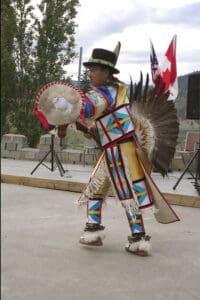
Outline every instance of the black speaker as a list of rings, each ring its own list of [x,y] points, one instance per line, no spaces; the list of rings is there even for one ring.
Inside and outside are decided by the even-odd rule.
[[[200,72],[196,73],[189,75],[188,80],[188,87],[187,100],[187,104],[186,119],[191,119],[195,120],[200,119]]]

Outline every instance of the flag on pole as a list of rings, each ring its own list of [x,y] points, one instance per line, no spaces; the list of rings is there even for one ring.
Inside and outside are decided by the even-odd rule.
[[[162,80],[162,81],[165,85],[165,91],[166,93],[169,89],[170,94],[168,99],[170,100],[174,100],[177,98],[178,94],[178,82],[177,75],[176,56],[176,40],[177,36],[175,34],[165,54],[163,61],[160,66],[160,73]]]
[[[158,60],[155,52],[153,44],[150,38],[150,58],[151,68],[152,80],[155,85],[156,83],[156,82],[159,76],[160,76],[160,72]]]

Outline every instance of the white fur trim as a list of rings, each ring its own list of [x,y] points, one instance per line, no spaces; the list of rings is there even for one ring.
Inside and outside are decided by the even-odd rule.
[[[133,243],[127,242],[125,246],[125,247],[131,251],[132,252],[136,252],[138,250],[139,246],[139,242],[135,242]]]
[[[152,247],[151,246],[150,242],[148,241],[146,241],[142,239],[143,240],[139,241],[139,244],[138,249],[141,250],[145,251],[149,253]]]
[[[103,240],[105,239],[105,234],[100,230],[96,230],[98,231],[91,232],[87,231],[82,234],[81,238],[82,238],[87,242],[92,242],[96,241],[99,237]]]
[[[137,252],[137,250],[144,251],[146,251],[148,253],[150,252],[152,248],[150,242],[148,241],[146,241],[143,239],[137,242],[132,242],[134,243],[127,242],[125,247],[131,252]]]

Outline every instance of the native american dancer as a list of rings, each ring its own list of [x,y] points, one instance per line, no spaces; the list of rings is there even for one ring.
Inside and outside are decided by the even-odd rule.
[[[167,174],[168,168],[174,155],[178,132],[178,124],[176,112],[173,102],[168,100],[168,93],[164,94],[161,89],[156,87],[149,90],[147,76],[144,89],[143,87],[142,73],[140,81],[134,89],[131,81],[129,98],[127,95],[127,89],[126,85],[113,76],[119,72],[115,67],[120,49],[120,42],[113,52],[97,48],[93,50],[92,55],[88,62],[83,63],[88,70],[93,88],[84,95],[79,89],[61,82],[53,82],[44,86],[37,95],[35,103],[35,112],[42,122],[42,118],[57,126],[59,136],[63,136],[68,124],[76,122],[78,130],[84,128],[85,132],[94,136],[94,128],[86,128],[85,117],[95,120],[95,137],[102,149],[102,153],[93,171],[90,179],[78,201],[80,205],[87,204],[87,216],[86,225],[80,239],[80,244],[95,246],[101,246],[105,237],[104,227],[101,223],[102,205],[112,189],[124,209],[130,228],[131,234],[125,247],[128,252],[143,256],[148,255],[151,248],[150,241],[150,236],[146,234],[143,218],[142,210],[148,207],[155,207],[154,214],[157,221],[165,224],[178,221],[178,217],[157,187],[150,174],[153,166],[163,175]]]

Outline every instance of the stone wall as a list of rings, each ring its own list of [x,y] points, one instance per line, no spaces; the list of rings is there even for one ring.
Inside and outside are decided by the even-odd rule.
[[[99,153],[93,146],[88,149],[84,146],[82,150],[68,149],[62,149],[60,144],[60,140],[57,136],[53,136],[50,134],[46,134],[41,136],[38,148],[32,148],[28,147],[27,138],[23,135],[10,134],[6,134],[2,137],[1,146],[1,157],[6,158],[23,160],[27,160],[40,161],[49,151],[49,155],[46,157],[46,161],[51,161],[52,145],[53,141],[53,149],[58,155],[62,163],[79,164],[94,164]]]
[[[52,141],[52,134],[46,134],[41,136],[38,148],[32,148],[28,147],[27,139],[24,135],[10,134],[6,134],[2,137],[1,146],[1,154],[2,158],[6,158],[22,160],[27,160],[40,161],[47,153],[51,149]],[[100,155],[100,151],[96,148],[95,149],[95,144],[91,145],[91,140],[85,142],[82,150],[70,149],[62,149],[60,143],[60,139],[56,136],[53,137],[54,146],[54,150],[58,155],[62,163],[77,164],[82,164],[93,165],[96,161],[99,155]],[[184,171],[185,166],[180,155],[176,154],[172,162],[171,169],[173,171]],[[190,169],[194,171],[196,167],[196,162],[194,161]],[[51,151],[45,160],[50,162],[51,158]],[[186,165],[192,155],[188,156],[190,155],[186,156]]]

